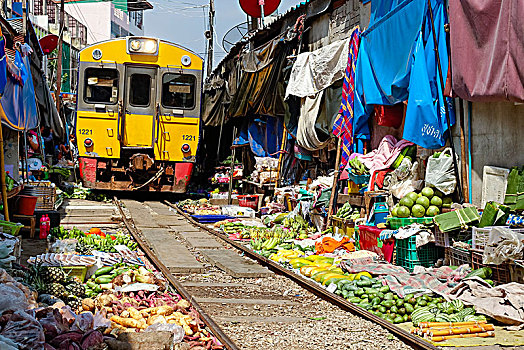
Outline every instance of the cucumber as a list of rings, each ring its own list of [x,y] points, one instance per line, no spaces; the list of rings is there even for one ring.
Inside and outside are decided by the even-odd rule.
[[[379,290],[380,292],[385,293],[386,293],[390,292],[390,287],[388,286],[382,286]]]
[[[107,276],[100,276],[95,279],[95,283],[100,284],[105,284],[110,283],[112,282],[112,278],[110,276],[106,277]]]
[[[361,277],[361,280],[358,280],[356,283],[357,286],[360,287],[371,287],[372,285],[372,281],[368,279],[362,279]],[[365,276],[361,276],[363,277]]]
[[[362,300],[358,297],[352,297],[354,298],[350,298],[349,301],[350,302],[356,304],[360,303],[361,301]]]
[[[114,270],[113,266],[109,266],[107,267],[103,267],[96,270],[94,274],[96,275],[94,276],[99,276],[109,274]]]

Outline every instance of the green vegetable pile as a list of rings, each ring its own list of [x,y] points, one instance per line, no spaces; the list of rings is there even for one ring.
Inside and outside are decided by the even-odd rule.
[[[355,220],[359,218],[360,218],[360,211],[356,208],[352,208],[352,207],[347,201],[338,211],[334,217],[347,220]]]
[[[348,164],[352,169],[352,173],[356,175],[362,175],[369,174],[369,173],[368,169],[364,166],[360,160],[356,158],[354,158],[350,160],[349,159]]]
[[[128,247],[132,251],[136,250],[138,245],[128,236],[123,234],[108,234],[104,237],[97,235],[91,234],[78,238],[76,249],[80,254],[90,255],[92,251],[99,251],[104,252],[115,253],[118,251],[113,247],[116,245],[124,245]]]
[[[375,315],[395,324],[411,321],[416,325],[420,322],[456,322],[485,320],[485,316],[475,316],[475,312],[474,308],[465,308],[463,304],[460,300],[455,300],[451,302],[447,302],[441,297],[433,297],[426,295],[415,297],[415,294],[409,294],[402,298],[391,292],[388,286],[384,286],[378,279],[361,276],[359,280],[350,281],[346,279],[336,280],[337,286],[335,294],[339,295],[346,299],[352,303],[367,310]]]

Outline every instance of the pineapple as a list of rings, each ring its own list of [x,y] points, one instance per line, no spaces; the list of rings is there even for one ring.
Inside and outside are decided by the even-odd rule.
[[[73,281],[66,285],[65,288],[69,293],[77,297],[84,297],[86,292],[85,286],[81,283],[76,281]]]
[[[74,312],[78,311],[78,310],[82,305],[81,299],[73,295],[71,295],[67,297],[67,305],[69,305]]]
[[[46,282],[49,283],[62,283],[66,281],[67,275],[63,269],[59,267],[47,267],[45,277],[44,277]]]
[[[46,293],[49,294],[56,296],[56,297],[61,298],[67,295],[68,294],[66,288],[62,285],[58,283],[51,283],[46,286]]]

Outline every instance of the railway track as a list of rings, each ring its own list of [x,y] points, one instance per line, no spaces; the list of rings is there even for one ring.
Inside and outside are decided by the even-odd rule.
[[[140,202],[132,200],[119,200],[115,198],[115,203],[121,214],[124,224],[156,266],[169,278],[169,282],[186,298],[191,301],[202,315],[205,322],[229,349],[260,349],[264,347],[272,349],[433,349],[437,348],[365,311],[358,309],[344,299],[327,292],[313,283],[254,253],[249,249],[206,226],[199,224],[167,202]]]

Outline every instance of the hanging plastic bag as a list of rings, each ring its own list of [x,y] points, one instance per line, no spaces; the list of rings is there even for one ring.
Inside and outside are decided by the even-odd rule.
[[[410,159],[404,158],[401,163],[399,167],[392,172],[389,181],[389,190],[392,195],[399,199],[402,198],[409,193],[422,188],[423,182],[417,178],[419,162],[414,162],[413,165]]]
[[[427,163],[425,180],[427,185],[435,187],[446,195],[450,195],[454,192],[457,183],[453,163],[452,153],[450,148],[447,148],[439,154],[437,153],[428,159]]]

